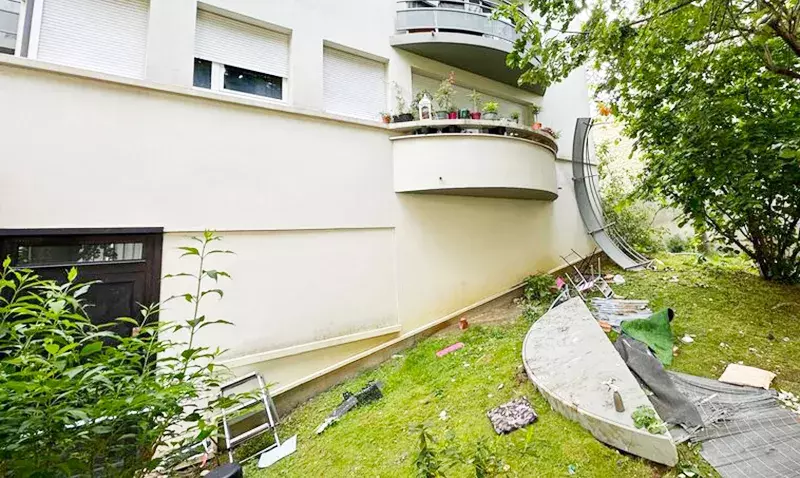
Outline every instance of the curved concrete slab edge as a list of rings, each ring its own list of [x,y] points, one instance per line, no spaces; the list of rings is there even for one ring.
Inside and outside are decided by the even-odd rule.
[[[537,335],[547,329],[537,325],[548,322],[550,313],[559,309],[557,308],[544,315],[531,326],[523,342],[522,355],[523,363],[528,377],[554,410],[569,419],[578,423],[598,440],[613,447],[655,462],[669,466],[675,466],[678,462],[677,450],[670,434],[656,435],[612,419],[613,414],[604,416],[587,409],[579,403],[577,404],[565,394],[565,389],[551,386],[545,376],[536,375],[533,361],[538,359],[530,356],[531,347]],[[617,369],[616,373],[629,375],[620,379],[636,380],[626,367]],[[611,361],[615,358],[624,364],[611,343],[607,342],[608,350],[603,353],[612,353],[617,357],[610,357]],[[559,370],[559,375],[569,374],[571,370]],[[577,298],[570,301],[579,301],[589,315],[588,308]],[[595,325],[599,333],[603,335],[603,340],[607,340],[599,327]],[[633,410],[629,408],[625,412],[629,417]],[[572,356],[571,351],[562,351],[561,353]],[[581,346],[585,345],[580,341],[575,344]],[[641,396],[646,398],[640,388]],[[558,363],[558,359],[552,362]]]

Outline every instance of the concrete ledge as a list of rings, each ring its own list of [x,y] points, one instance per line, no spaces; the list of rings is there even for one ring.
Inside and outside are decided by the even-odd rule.
[[[179,95],[256,108],[274,112],[308,117],[316,119],[336,122],[389,131],[388,126],[377,120],[373,121],[365,120],[329,113],[323,111],[296,107],[286,102],[262,98],[254,95],[240,94],[233,92],[221,92],[192,87],[157,83],[150,80],[125,77],[36,60],[8,55],[0,55],[0,67],[20,68],[44,73],[61,75],[166,93]]]
[[[669,432],[657,436],[634,426],[631,414],[640,405],[652,406],[636,380],[599,326],[582,300],[575,298],[550,311],[533,324],[524,340],[522,358],[528,376],[554,409],[564,416],[579,423],[601,442],[658,463],[673,466],[678,462],[677,451]],[[623,400],[625,411],[616,412],[613,402],[612,393],[604,383],[612,379]]]

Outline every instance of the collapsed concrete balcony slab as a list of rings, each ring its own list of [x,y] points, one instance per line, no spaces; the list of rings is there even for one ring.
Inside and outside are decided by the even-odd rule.
[[[603,332],[581,299],[575,298],[550,311],[533,324],[524,340],[522,356],[528,376],[554,409],[566,417],[579,423],[595,437],[602,442],[635,455],[669,466],[677,465],[678,459],[676,447],[668,431],[661,434],[653,434],[635,427],[631,414],[638,406],[652,407],[650,402],[632,373]],[[625,410],[617,413],[608,383],[612,383],[621,395]]]

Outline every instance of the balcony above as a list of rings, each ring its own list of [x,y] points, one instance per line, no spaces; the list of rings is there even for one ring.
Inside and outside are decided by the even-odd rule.
[[[513,86],[522,88],[542,95],[544,91],[539,85],[518,86],[517,81],[522,71],[509,68],[506,64],[506,58],[517,38],[513,25],[504,20],[491,18],[498,2],[487,0],[457,0],[443,1],[421,0],[417,1],[399,1],[395,28],[397,33],[389,39],[392,46]]]
[[[434,120],[395,123],[390,126],[395,131],[409,133],[405,135],[393,137],[394,184],[396,192],[516,199],[554,200],[558,197],[555,170],[556,148],[554,140],[547,134],[508,122],[480,120]],[[440,131],[441,129],[462,131],[449,133],[409,134],[422,131]]]

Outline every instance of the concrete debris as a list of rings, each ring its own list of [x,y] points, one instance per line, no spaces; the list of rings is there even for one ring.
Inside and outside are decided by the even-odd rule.
[[[681,341],[686,344],[690,344],[694,342],[694,340],[692,337],[688,335],[683,335],[685,336],[681,338]]]
[[[618,275],[614,275],[612,281],[613,279],[614,284],[621,285],[626,283],[625,279],[622,275],[616,274]]]
[[[526,426],[535,422],[538,418],[532,406],[526,397],[520,397],[488,411],[487,416],[497,434],[505,434]]]
[[[800,400],[797,396],[790,392],[779,390],[778,392],[777,399],[787,408],[791,410],[796,414],[800,415]]]
[[[723,342],[722,341],[719,345],[720,348],[729,348],[729,345],[727,343]]]
[[[464,347],[464,343],[458,342],[436,352],[437,357],[443,357],[443,356],[460,349]]]
[[[445,421],[449,419],[449,416],[446,410],[442,410],[439,415],[439,419],[443,421]]]
[[[784,337],[783,340],[783,342],[790,342],[790,341],[789,337]]]
[[[648,307],[648,301],[644,300],[619,299],[597,298],[591,298],[591,304],[595,311],[594,315],[599,320],[605,321],[615,328],[620,327],[623,322],[628,320],[645,319],[651,316],[652,312]]]

